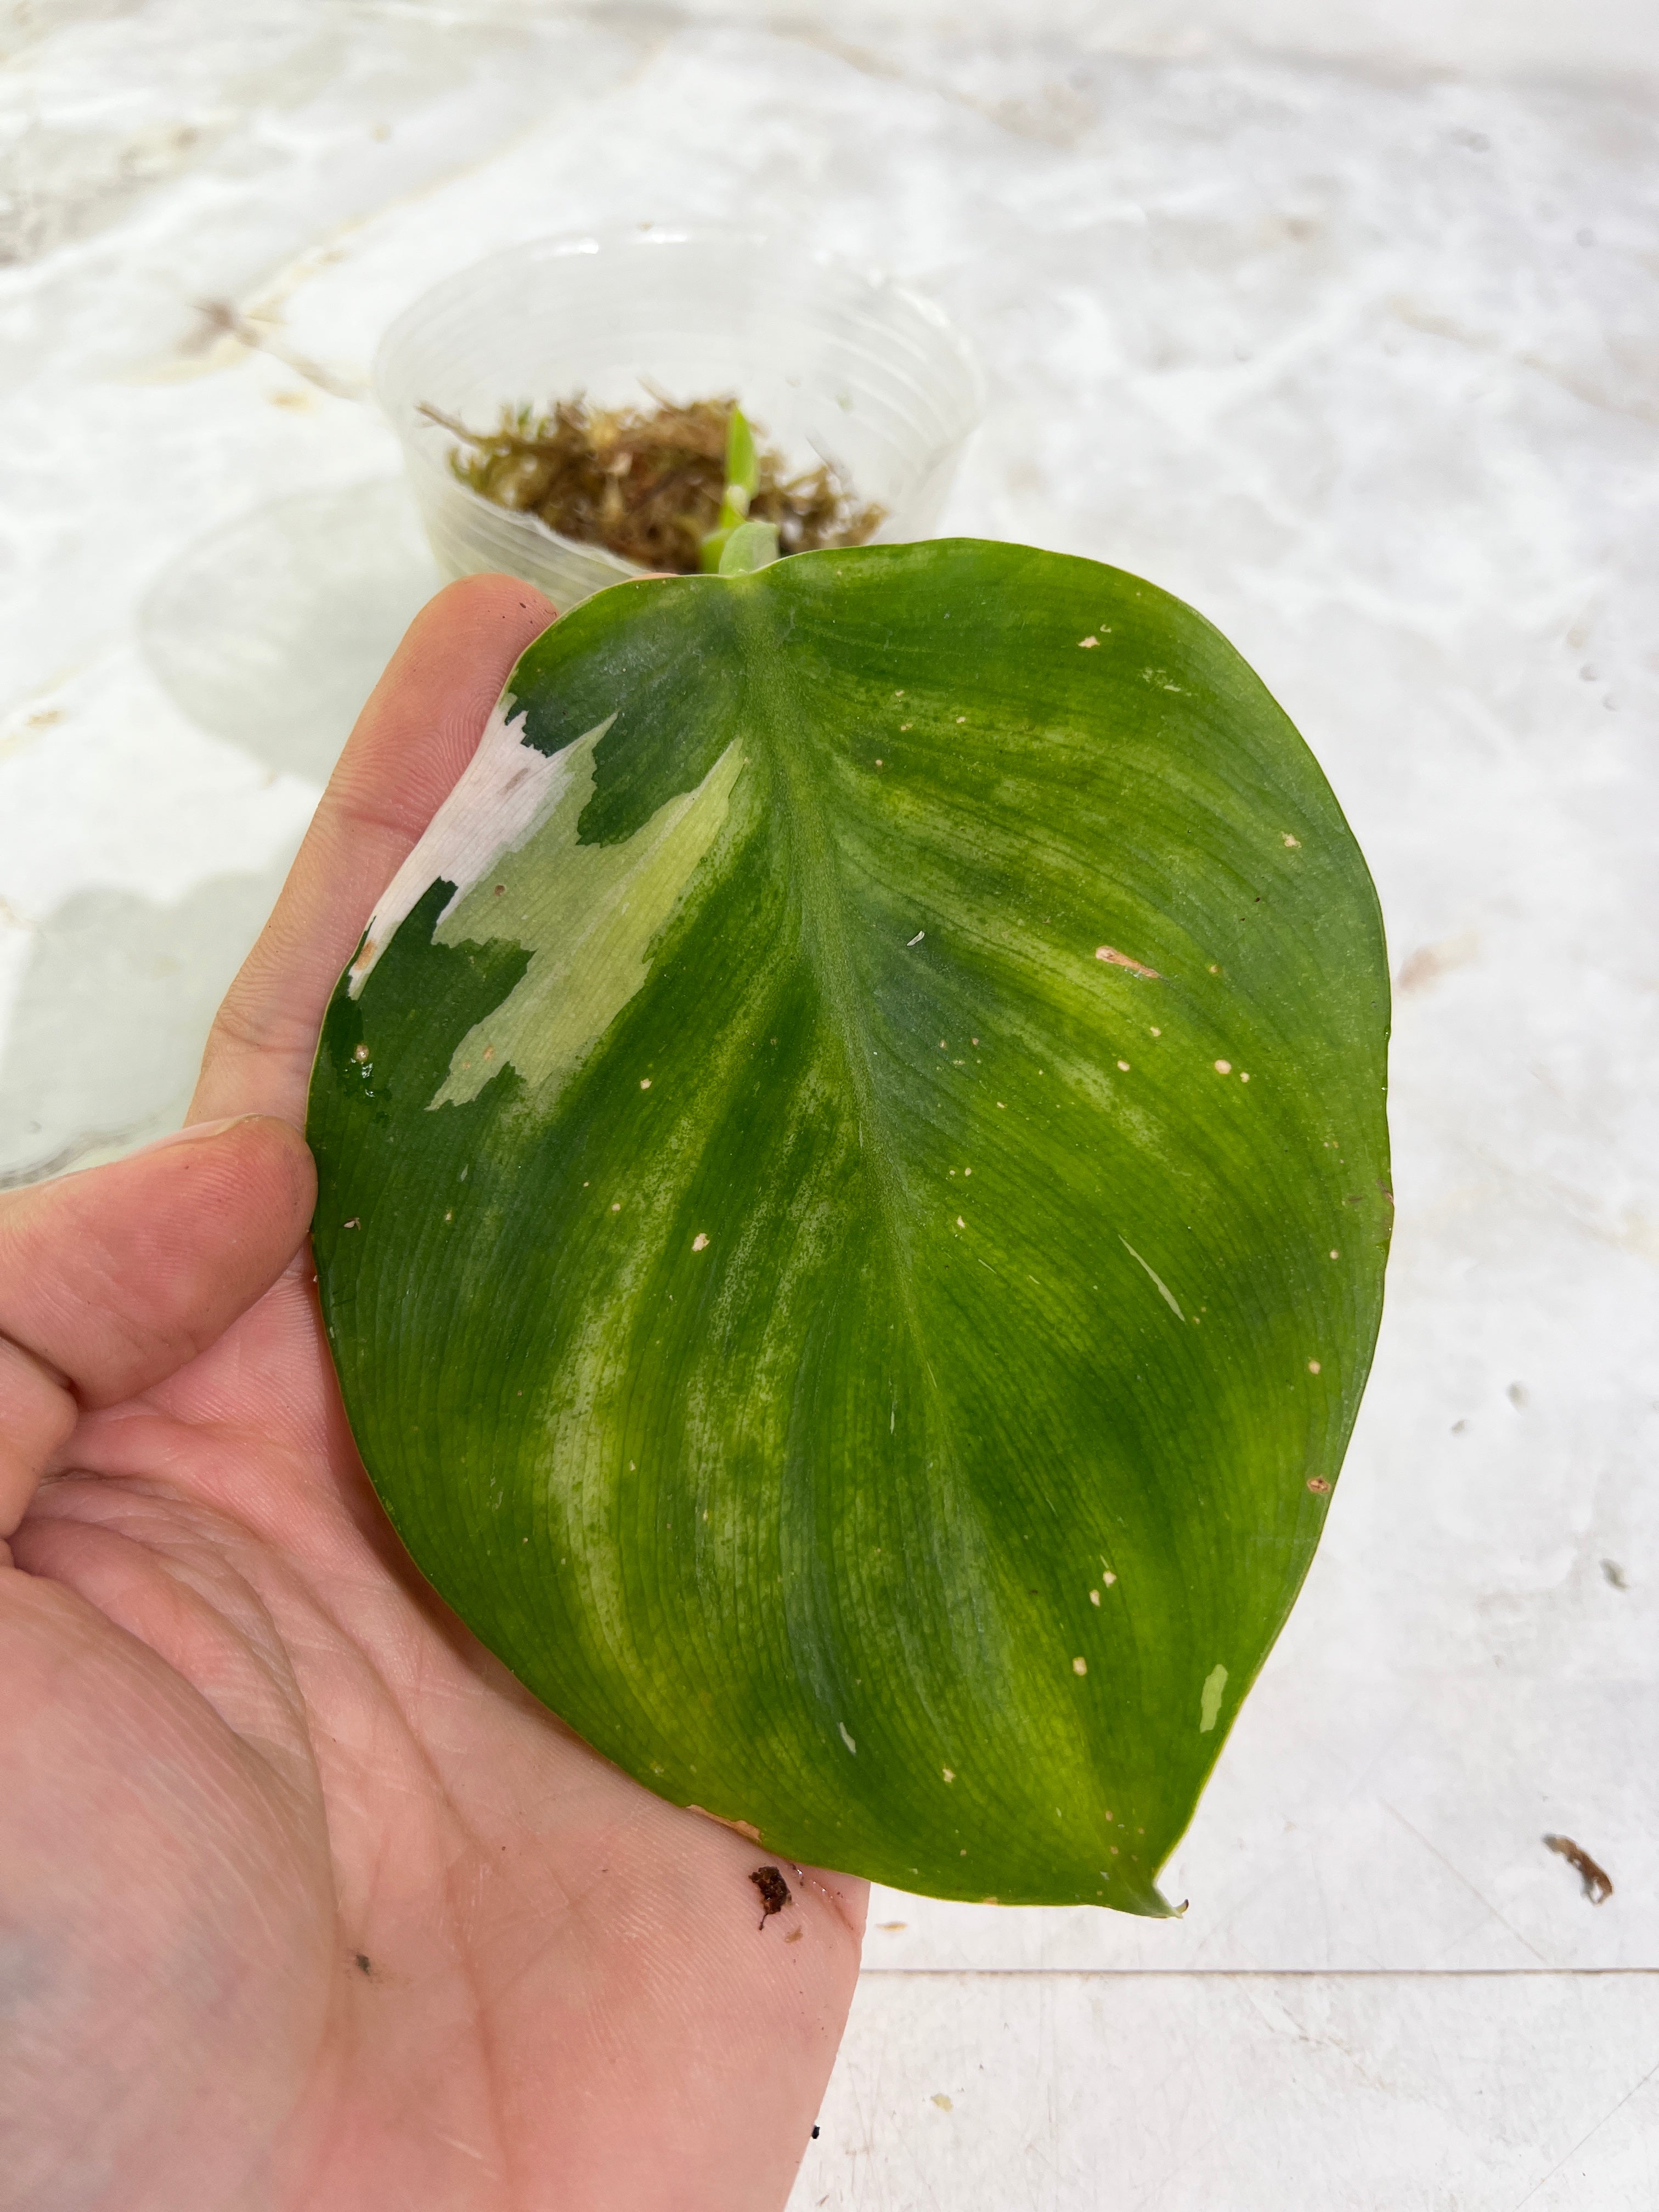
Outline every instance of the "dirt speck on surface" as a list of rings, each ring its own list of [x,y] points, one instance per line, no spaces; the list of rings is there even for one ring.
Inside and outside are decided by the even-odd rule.
[[[1594,1905],[1602,1905],[1613,1893],[1613,1885],[1609,1876],[1573,1839],[1560,1834],[1547,1834],[1541,1838],[1547,1848],[1567,1861],[1580,1875],[1586,1898]]]
[[[1479,934],[1470,931],[1459,937],[1419,947],[1404,962],[1395,979],[1397,987],[1402,993],[1419,993],[1431,988],[1444,975],[1474,961],[1480,951]]]
[[[762,1919],[758,1925],[763,1931],[768,1919],[787,1907],[792,1900],[790,1890],[780,1869],[775,1866],[768,1865],[755,1869],[748,1877],[759,1893],[762,1902]]]

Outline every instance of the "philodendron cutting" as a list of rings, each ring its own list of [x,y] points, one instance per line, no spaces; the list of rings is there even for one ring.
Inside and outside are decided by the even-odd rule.
[[[1353,836],[1297,731],[1215,629],[1154,586],[1096,563],[997,544],[947,542],[804,555],[750,572],[618,585],[558,622],[520,659],[468,772],[387,892],[329,1008],[312,1089],[319,1286],[350,1421],[378,1492],[418,1565],[483,1641],[589,1741],[659,1794],[741,1824],[775,1852],[948,1897],[1169,1910],[1155,1882],[1310,1564],[1361,1395],[1378,1320],[1389,1214],[1384,1099],[1389,987],[1377,902]]]

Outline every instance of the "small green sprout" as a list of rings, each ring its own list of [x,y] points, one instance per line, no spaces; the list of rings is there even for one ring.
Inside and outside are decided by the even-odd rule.
[[[724,558],[728,540],[747,520],[751,501],[760,483],[759,460],[751,429],[739,406],[732,405],[727,429],[725,488],[716,527],[702,541],[701,566],[703,573],[730,573]],[[767,565],[766,561],[744,556],[737,565],[744,569]],[[773,530],[771,559],[777,558],[777,534]]]

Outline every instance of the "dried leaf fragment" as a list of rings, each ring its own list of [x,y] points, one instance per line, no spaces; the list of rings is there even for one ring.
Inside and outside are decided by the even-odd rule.
[[[1613,1894],[1613,1886],[1609,1876],[1585,1851],[1571,1838],[1559,1834],[1546,1834],[1542,1839],[1547,1847],[1566,1860],[1580,1875],[1585,1895],[1593,1905],[1601,1905]]]

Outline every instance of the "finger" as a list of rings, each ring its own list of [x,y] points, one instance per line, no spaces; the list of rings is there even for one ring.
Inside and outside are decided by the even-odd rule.
[[[250,1113],[276,1115],[301,1127],[322,1013],[380,896],[467,763],[512,665],[527,644],[555,618],[553,608],[529,586],[503,576],[474,576],[445,588],[416,617],[366,706],[331,780],[270,921],[231,988],[210,1036],[191,1111],[192,1120]]]
[[[37,1469],[64,1438],[65,1409],[113,1404],[163,1379],[208,1346],[276,1280],[304,1238],[314,1199],[314,1169],[302,1139],[279,1120],[254,1118],[186,1130],[123,1161],[0,1196],[0,1343],[9,1348],[0,1382],[15,1391],[19,1449]]]
[[[79,1416],[76,1401],[62,1375],[16,1345],[0,1338],[0,1564],[10,1564],[7,1540],[15,1533],[52,1456],[70,1435]]]

